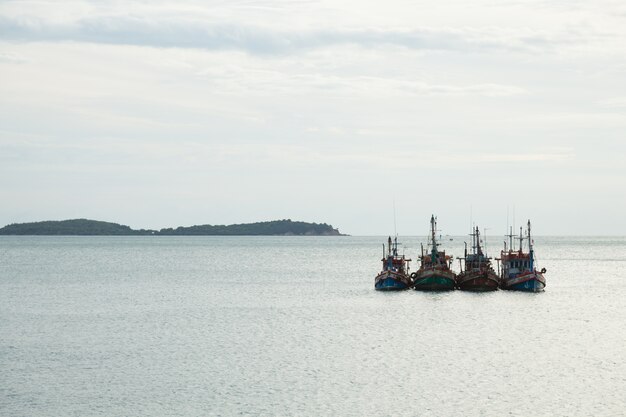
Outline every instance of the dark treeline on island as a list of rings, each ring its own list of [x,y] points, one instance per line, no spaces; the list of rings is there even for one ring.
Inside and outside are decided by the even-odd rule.
[[[75,220],[53,221],[45,221],[29,223],[11,224],[6,226],[0,230],[0,234],[5,235],[149,235],[154,233],[150,230],[134,230],[127,226],[114,223],[83,219],[73,219]]]
[[[265,235],[300,236],[342,236],[338,230],[325,223],[320,224],[295,221],[289,219],[245,224],[221,225],[199,225],[187,227],[165,228],[160,230],[132,229],[128,226],[107,222],[83,219],[76,219],[72,220],[32,222],[32,223],[10,224],[0,229],[0,235],[110,235],[114,236],[127,235],[203,235],[238,236],[250,235],[257,236]]]
[[[202,225],[187,227],[179,227],[175,229],[161,229],[158,234],[163,235],[323,235],[328,236],[341,235],[338,230],[327,224],[310,223],[288,220],[281,220],[244,224],[222,225]]]

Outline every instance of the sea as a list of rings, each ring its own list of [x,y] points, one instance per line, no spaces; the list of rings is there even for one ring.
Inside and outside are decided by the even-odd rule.
[[[538,266],[546,268],[547,287],[543,293],[508,292],[474,293],[465,292],[429,293],[413,291],[387,293],[374,291],[374,278],[381,268],[382,246],[388,236],[287,237],[147,236],[109,237],[1,236],[0,241],[0,416],[551,416],[626,416],[626,237],[534,237]],[[401,252],[415,260],[426,237],[400,236]],[[457,257],[462,256],[466,237],[442,236],[443,249]],[[491,236],[485,243],[488,255],[497,258],[504,238]]]

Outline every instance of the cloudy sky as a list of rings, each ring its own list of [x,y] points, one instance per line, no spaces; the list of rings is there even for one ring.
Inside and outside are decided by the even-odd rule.
[[[432,1],[307,0],[147,1],[4,1],[0,2],[0,226],[15,222],[85,217],[147,228],[200,224],[227,224],[287,218],[333,224],[346,234],[367,235],[394,233],[394,202],[399,235],[425,235],[431,213],[437,214],[443,234],[465,234],[471,219],[494,233],[505,233],[508,212],[518,220],[532,218],[536,234],[626,235],[626,4],[623,0],[565,1],[520,0]]]

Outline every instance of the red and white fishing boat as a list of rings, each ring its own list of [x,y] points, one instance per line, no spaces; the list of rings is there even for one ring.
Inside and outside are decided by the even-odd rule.
[[[527,226],[526,238],[523,235],[522,227],[520,227],[519,242],[519,250],[512,250],[513,242],[513,237],[512,230],[508,236],[509,240],[508,251],[506,241],[499,260],[502,264],[502,268],[500,272],[500,286],[502,289],[532,292],[538,292],[543,291],[546,285],[546,281],[544,276],[546,269],[537,270],[533,246],[533,241],[531,237],[531,224],[529,219]],[[528,241],[528,252],[523,252],[523,240]]]

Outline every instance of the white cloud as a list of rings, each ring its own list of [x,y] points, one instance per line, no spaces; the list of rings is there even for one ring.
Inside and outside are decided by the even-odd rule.
[[[611,98],[602,100],[598,103],[601,107],[612,109],[626,109],[626,97],[615,97]]]
[[[0,63],[17,64],[21,64],[27,62],[27,60],[23,57],[17,54],[11,53],[4,53],[0,52]]]
[[[190,18],[152,18],[121,15],[82,18],[69,22],[53,22],[40,18],[19,19],[0,16],[0,31],[5,39],[20,41],[67,41],[162,47],[193,48],[212,50],[241,50],[254,54],[288,54],[336,45],[351,44],[367,47],[398,47],[419,50],[470,52],[504,51],[534,53],[558,52],[558,48],[586,43],[596,40],[599,35],[574,31],[552,33],[544,30],[534,30],[526,28],[508,29],[495,27],[479,28],[466,27],[460,28],[441,28],[421,27],[406,29],[382,28],[365,28],[278,30],[264,26],[236,23],[207,21]]]
[[[286,217],[330,222],[351,234],[383,232],[385,205],[376,203],[393,183],[402,189],[402,203],[419,225],[422,212],[449,210],[463,228],[465,215],[479,189],[484,210],[496,216],[504,204],[528,204],[528,216],[551,226],[545,233],[567,232],[570,226],[551,214],[575,205],[581,192],[594,194],[587,206],[613,207],[619,218],[602,211],[603,230],[612,233],[626,206],[625,198],[597,184],[621,184],[626,178],[622,161],[626,58],[623,53],[624,25],[616,2],[536,3],[481,0],[471,3],[356,0],[202,2],[32,1],[0,2],[0,188],[3,197],[0,224],[22,220],[13,216],[26,210],[44,220],[50,207],[38,207],[28,195],[46,196],[58,217],[84,209],[78,216],[113,218],[133,226],[212,222],[227,223]]]

